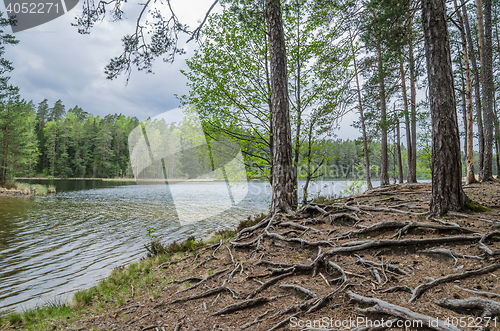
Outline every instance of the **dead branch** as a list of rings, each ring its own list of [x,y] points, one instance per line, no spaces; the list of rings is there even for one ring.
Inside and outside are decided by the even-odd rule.
[[[275,299],[277,297],[270,297],[272,298],[264,297],[258,297],[258,298],[246,300],[244,301],[229,305],[222,309],[210,315],[213,316],[220,315],[230,313],[259,305],[265,303],[269,302]]]
[[[242,242],[230,241],[230,245],[231,244],[235,247],[245,247],[250,246],[258,242],[263,236],[262,234],[257,237],[249,242]]]
[[[301,294],[306,297],[315,298],[317,297],[317,295],[311,291],[305,288],[298,285],[287,284],[278,285],[280,286],[278,287],[287,290],[293,290],[291,291],[297,293]]]
[[[401,319],[413,321],[417,321],[429,329],[439,331],[462,331],[462,330],[452,325],[446,325],[443,321],[435,319],[429,316],[414,312],[407,308],[395,305],[379,299],[365,297],[357,294],[349,290],[346,295],[353,301],[364,304],[370,304],[374,306],[364,309],[357,308],[359,311],[365,314],[386,314]]]
[[[248,294],[246,298],[248,299],[252,298],[257,294],[263,290],[274,284],[278,281],[289,276],[293,274],[294,270],[293,270],[289,272],[275,277],[262,284],[262,285]]]
[[[428,283],[422,284],[418,286],[414,289],[413,294],[409,301],[412,302],[419,298],[423,293],[429,289],[441,284],[450,282],[461,279],[492,272],[500,268],[500,264],[494,264],[480,269],[472,270],[457,274],[451,274],[441,278],[436,279]]]
[[[180,322],[175,326],[174,331],[180,331],[180,330],[182,326],[183,322],[182,321]]]
[[[164,268],[164,269],[169,267],[170,265],[178,263],[183,261],[189,258],[191,256],[187,256],[183,258],[178,260],[167,262],[161,264],[156,267],[156,269]]]
[[[358,259],[355,263],[359,264],[372,266],[376,267],[380,267],[398,274],[407,276],[408,275],[409,275],[406,271],[394,265],[390,264],[382,264],[374,261],[366,260],[356,255]]]
[[[321,233],[321,231],[311,227],[309,227],[292,222],[282,222],[278,224],[278,226],[283,227],[290,227],[305,231],[309,230],[314,232],[317,233]]]
[[[491,292],[484,292],[475,290],[467,289],[461,287],[457,285],[454,286],[454,287],[470,293],[489,298],[500,298],[500,294],[495,293]]]
[[[226,287],[222,286],[220,286],[201,293],[190,296],[182,297],[174,300],[168,303],[168,304],[172,304],[180,302],[188,301],[205,297],[215,294],[217,294],[225,291],[234,292],[234,290],[232,290]]]
[[[480,246],[479,248],[487,254],[491,256],[493,256],[500,255],[500,250],[492,250],[484,243],[487,239],[492,238],[497,235],[500,235],[500,232],[496,231],[495,232],[491,232],[484,235],[483,236],[479,242]]]
[[[268,237],[270,238],[279,240],[287,242],[297,243],[301,244],[301,246],[305,245],[312,246],[326,245],[327,246],[334,246],[333,242],[327,241],[318,241],[314,242],[303,239],[297,238],[286,238],[276,233],[272,233],[267,231],[263,234]]]
[[[444,298],[435,300],[435,303],[441,307],[445,308],[450,309],[456,312],[471,312],[479,310],[482,311],[482,317],[491,317],[500,316],[500,303],[496,301],[475,297],[471,297],[466,299],[450,299]]]
[[[216,272],[213,274],[206,277],[199,282],[195,284],[194,284],[187,288],[183,290],[180,290],[174,293],[174,295],[184,292],[188,291],[197,287],[204,283],[210,279],[226,272],[230,269],[228,268],[221,270]]]
[[[283,320],[278,323],[274,326],[267,331],[272,331],[277,329],[288,323],[292,318],[298,315],[298,313],[296,313],[294,314],[289,316]]]
[[[270,309],[272,310],[267,310],[267,311],[260,315],[253,321],[245,324],[241,326],[241,329],[245,329],[251,326],[264,320],[264,317],[271,312],[275,310],[276,309]]]
[[[327,265],[331,267],[335,270],[339,272],[340,272],[343,283],[347,282],[347,276],[344,270],[338,265],[331,261],[327,261]]]
[[[381,293],[390,293],[402,291],[404,292],[413,293],[413,288],[412,290],[409,286],[403,285],[405,286],[395,286],[385,290],[378,292]]]

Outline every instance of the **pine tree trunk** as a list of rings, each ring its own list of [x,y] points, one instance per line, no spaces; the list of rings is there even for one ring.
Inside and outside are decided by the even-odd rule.
[[[381,51],[381,47],[379,42],[377,42],[377,54],[379,82],[379,92],[380,102],[381,118],[380,122],[381,132],[381,172],[380,176],[381,186],[385,186],[389,185],[388,168],[387,131],[387,119],[386,102],[385,81],[384,76],[383,63]]]
[[[366,128],[362,103],[361,90],[360,85],[357,65],[353,41],[350,28],[349,33],[354,66],[357,88],[358,104],[359,108],[363,139],[363,145],[365,161],[365,172],[367,184],[367,189],[369,190],[373,189],[371,181],[371,174],[369,154],[367,136],[366,132]]]
[[[493,156],[493,138],[494,124],[493,101],[493,75],[492,36],[492,4],[491,0],[484,0],[484,49],[482,54],[485,57],[481,59],[482,82],[484,106],[483,108],[484,116],[484,146],[483,169],[482,173],[480,173],[480,180],[481,182],[493,180],[492,174]]]
[[[461,27],[462,50],[463,54],[466,85],[465,94],[466,94],[464,118],[466,136],[466,161],[467,165],[466,182],[469,184],[476,182],[474,171],[473,152],[473,117],[472,94],[472,83],[470,69],[469,52],[467,46],[466,30],[462,16],[458,8],[456,0],[454,0],[454,5],[457,10],[458,22]]]
[[[445,0],[422,0],[422,16],[429,87],[430,111],[431,109],[433,139],[432,164],[432,194],[430,210],[432,214],[443,215],[449,210],[457,209],[463,206],[466,198],[462,188],[461,173],[461,161],[458,126],[454,88],[454,84],[446,18]]]
[[[416,77],[415,63],[413,51],[413,43],[410,35],[409,46],[409,54],[410,76],[410,86],[411,120],[411,126],[412,142],[411,147],[412,151],[411,155],[411,159],[409,162],[409,183],[416,183],[417,181],[416,165],[417,153],[417,134],[416,125],[417,121],[416,106],[416,82],[415,75]]]
[[[402,184],[404,183],[403,173],[402,158],[401,151],[400,132],[400,126],[399,117],[396,116],[397,134],[397,149],[398,165],[399,179],[399,183]]]
[[[476,111],[478,130],[479,156],[478,168],[479,178],[483,178],[484,160],[484,145],[483,114],[481,100],[480,86],[481,82],[479,72],[475,58],[472,37],[469,26],[467,13],[465,9],[464,0],[462,1],[464,16],[464,21],[466,26],[467,34],[470,50],[471,59],[473,63],[474,76],[475,80],[476,107]],[[484,40],[484,29],[481,0],[476,0],[477,9],[478,31],[480,62],[483,58]]]
[[[271,84],[272,93],[271,96],[273,112],[272,114],[273,122],[273,156],[272,189],[271,214],[279,212],[291,212],[291,207],[293,203],[293,171],[292,150],[291,131],[289,115],[288,88],[286,57],[286,51],[281,10],[281,5],[279,0],[267,0],[266,16],[268,29],[269,41]]]
[[[411,134],[410,121],[408,109],[408,100],[406,86],[406,77],[403,62],[402,56],[400,56],[400,70],[402,85],[403,98],[404,106],[404,112],[406,131],[407,148],[408,160],[408,177],[407,181],[411,183],[411,178],[410,171],[411,165],[410,165],[412,158],[412,149]]]

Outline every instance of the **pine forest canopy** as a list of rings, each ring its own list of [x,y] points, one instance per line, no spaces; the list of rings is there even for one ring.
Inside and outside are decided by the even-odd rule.
[[[270,180],[273,190],[271,212],[290,211],[297,202],[298,179],[306,179],[305,192],[311,180],[333,176],[328,171],[336,166],[345,178],[361,174],[371,188],[371,177],[380,178],[382,187],[392,180],[416,182],[417,178],[433,174],[432,212],[439,215],[460,207],[467,201],[462,189],[461,175],[466,175],[467,182],[475,182],[475,170],[481,182],[492,180],[500,167],[499,150],[500,139],[497,104],[500,57],[499,1],[429,0],[420,1],[372,0],[300,0],[280,1],[216,0],[207,6],[206,14],[194,29],[182,23],[175,10],[178,1],[166,0],[162,2],[147,1],[142,3],[135,30],[123,38],[123,53],[111,60],[104,70],[110,80],[124,73],[130,80],[133,67],[151,73],[156,57],[171,63],[184,53],[182,40],[199,42],[193,57],[186,60],[189,69],[183,72],[188,81],[189,93],[179,97],[184,107],[193,106],[198,110],[207,139],[231,141],[240,145],[249,177]],[[24,146],[14,149],[24,156],[13,157],[11,148],[5,148],[2,157],[3,180],[21,170],[60,176],[130,176],[126,137],[138,123],[138,119],[119,116],[95,117],[76,107],[66,113],[60,100],[50,110],[46,101],[41,101],[36,112],[33,103],[23,101],[5,79],[2,106],[2,136],[9,146],[21,146],[7,127],[13,113],[20,115],[19,129],[25,134]],[[84,2],[83,11],[75,23],[80,33],[89,33],[95,24],[109,15],[115,20],[124,19],[123,0]],[[361,131],[362,137],[356,142],[335,140],[335,129],[347,112],[356,112],[360,118],[353,126]],[[4,74],[13,69],[8,61],[4,59]],[[15,44],[15,38],[5,36],[3,44]],[[189,177],[190,170],[180,169],[177,175]],[[479,153],[474,152],[475,136],[478,143]],[[356,170],[344,172],[345,167]]]

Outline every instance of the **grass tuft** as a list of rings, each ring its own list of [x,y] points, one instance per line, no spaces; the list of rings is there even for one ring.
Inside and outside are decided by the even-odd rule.
[[[469,202],[465,202],[465,206],[460,209],[461,212],[469,212],[467,213],[474,212],[486,212],[488,209],[477,202],[475,201],[471,201]]]

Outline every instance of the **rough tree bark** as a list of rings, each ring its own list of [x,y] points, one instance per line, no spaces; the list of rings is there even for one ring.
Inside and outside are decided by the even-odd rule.
[[[374,189],[371,182],[371,174],[370,163],[367,138],[366,128],[362,103],[361,91],[358,73],[356,58],[351,30],[349,28],[349,34],[353,59],[357,89],[358,103],[360,115],[360,119],[362,128],[363,141],[363,145],[365,161],[365,166],[366,166],[365,170],[367,185],[368,190]]]
[[[293,203],[293,172],[291,130],[289,116],[288,85],[287,75],[286,52],[281,9],[281,5],[279,0],[266,0],[266,17],[268,29],[270,60],[271,84],[271,89],[273,133],[273,154],[272,187],[271,215],[278,212],[291,212],[291,207]]]
[[[466,125],[466,154],[467,168],[466,181],[468,184],[476,182],[474,171],[473,154],[473,117],[472,94],[472,83],[470,69],[469,52],[467,48],[467,41],[463,19],[458,7],[456,0],[454,0],[454,4],[457,11],[458,22],[461,28],[462,49],[466,76],[466,88],[465,92],[466,96],[465,112],[464,117]]]
[[[399,118],[395,113],[396,118],[396,122],[397,128],[396,126],[397,132],[397,151],[399,180],[399,184],[403,184],[404,182],[403,175],[403,171],[402,160],[400,134],[401,136],[400,129],[400,125]]]
[[[492,174],[493,150],[493,136],[494,124],[493,101],[493,75],[492,40],[492,0],[484,0],[484,34],[483,51],[481,54],[481,75],[483,91],[483,99],[484,105],[483,109],[484,115],[484,145],[483,168],[480,172],[479,180],[482,182],[493,180]]]
[[[432,121],[433,142],[432,161],[432,195],[430,208],[431,214],[442,215],[449,210],[457,209],[463,206],[466,198],[462,188],[461,175],[461,158],[453,76],[447,25],[445,0],[422,0],[422,16],[429,87],[430,106]]]
[[[416,144],[417,138],[416,121],[417,123],[416,104],[416,96],[415,61],[413,51],[413,41],[410,35],[409,46],[409,54],[410,76],[410,92],[411,120],[412,142],[411,147],[412,151],[411,155],[411,159],[409,162],[409,172],[408,176],[409,178],[408,182],[413,183],[417,183],[416,174],[416,168],[417,148]]]
[[[381,47],[379,42],[377,42],[377,60],[378,64],[379,86],[380,102],[381,118],[380,122],[381,132],[381,161],[380,186],[385,186],[389,185],[388,166],[387,136],[387,121],[386,100],[385,81],[384,76],[383,61],[382,56]]]
[[[478,165],[479,179],[483,178],[484,160],[484,147],[485,141],[484,137],[483,120],[483,105],[478,104],[476,112],[477,114],[478,129],[479,151],[479,160]],[[477,11],[479,51],[480,55],[481,70],[483,70],[484,48],[484,25],[482,9],[482,0],[476,0]],[[478,68],[473,66],[475,72],[476,86],[476,100],[481,100],[480,88],[479,86],[484,76],[482,73],[480,77]],[[466,14],[464,14],[466,26],[468,30],[468,39],[470,36],[469,42],[472,56],[472,47],[473,43],[468,26],[468,20]],[[462,0],[463,8],[465,8],[464,2]]]
[[[403,62],[402,56],[400,56],[400,70],[402,86],[403,97],[404,107],[404,111],[406,131],[408,160],[408,177],[406,181],[411,182],[412,177],[410,169],[411,168],[412,152],[413,152],[412,147],[411,135],[410,120],[408,109],[408,101],[406,85],[406,77]]]

